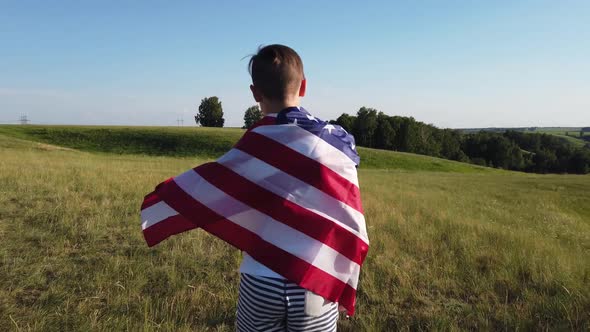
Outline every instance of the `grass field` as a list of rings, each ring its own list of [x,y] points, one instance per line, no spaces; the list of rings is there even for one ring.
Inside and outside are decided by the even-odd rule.
[[[532,132],[540,133],[553,134],[558,135],[562,135],[566,136],[567,132],[571,136],[579,136],[579,132],[580,132],[582,128],[577,127],[563,128],[555,127],[557,128],[539,128]],[[590,136],[590,132],[586,132],[585,131],[584,136]]]
[[[245,131],[241,129],[225,129],[185,127],[116,127],[78,126],[22,126],[0,125],[0,135],[6,135],[12,137],[91,152],[104,153],[183,157],[199,156],[206,158],[217,158],[230,149]],[[471,172],[494,171],[488,168],[426,156],[358,147],[362,159],[361,168],[386,168],[450,172]]]
[[[114,128],[61,128],[61,135],[32,134],[13,125],[0,127],[0,302],[0,330],[62,331],[67,330],[232,331],[235,314],[240,253],[201,231],[192,231],[169,240],[151,249],[146,247],[141,234],[138,209],[143,196],[162,180],[211,159],[241,134],[239,130],[180,131],[189,129],[129,128],[132,135],[150,139],[138,139],[118,150],[104,149],[107,139],[96,142],[78,132],[100,130],[111,136]],[[364,164],[359,173],[371,247],[361,275],[356,316],[339,321],[340,331],[443,330],[588,330],[590,326],[590,176],[527,174],[495,170],[414,155],[363,149]],[[161,156],[150,148],[160,143],[146,143],[169,131],[170,137],[194,135],[197,143],[174,155]],[[119,132],[121,143],[126,141],[124,134]]]
[[[577,137],[568,136],[559,134],[551,134],[559,137],[560,137],[564,139],[573,144],[573,145],[577,147],[582,147],[589,143]]]
[[[553,135],[562,138],[566,140],[572,144],[577,147],[582,147],[589,143],[589,142],[579,137],[580,128],[574,128],[575,130],[568,130],[561,128],[553,128],[551,129],[537,129],[534,133],[543,133]],[[590,136],[590,132],[585,132],[584,135],[585,137]]]
[[[521,131],[526,133],[539,134],[547,134],[556,136],[562,138],[576,147],[583,147],[590,142],[584,139],[580,138],[579,134],[582,127],[540,127],[531,131],[527,128],[482,128],[462,129],[461,131],[464,133],[474,133],[483,130],[494,132],[503,132],[507,130],[514,130]],[[590,132],[585,132],[584,136],[587,140],[590,136]]]

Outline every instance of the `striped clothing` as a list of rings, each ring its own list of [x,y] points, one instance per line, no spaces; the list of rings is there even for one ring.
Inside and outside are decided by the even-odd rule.
[[[336,331],[338,316],[338,303],[329,303],[326,312],[316,317],[306,315],[304,310],[306,290],[293,283],[283,279],[272,278],[241,274],[239,293],[237,317],[237,332],[269,331],[285,331],[294,332],[299,331],[314,332],[321,332]]]

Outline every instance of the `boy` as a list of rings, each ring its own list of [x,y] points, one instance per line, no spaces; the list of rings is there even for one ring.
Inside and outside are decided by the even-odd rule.
[[[260,105],[265,117],[249,130],[231,150],[215,162],[206,163],[162,183],[146,197],[142,206],[142,229],[148,245],[152,246],[172,235],[196,228],[201,228],[243,251],[244,256],[240,269],[241,274],[236,325],[238,331],[336,331],[339,305],[353,315],[360,268],[368,250],[368,240],[360,197],[356,168],[360,160],[354,146],[354,138],[341,128],[317,119],[299,106],[299,100],[305,93],[306,83],[301,59],[291,48],[281,45],[270,45],[260,49],[250,60],[249,67],[253,82],[250,88],[254,98]]]
[[[240,282],[237,317],[237,331],[305,331],[309,330],[320,331],[335,331],[338,317],[338,305],[308,291],[285,279],[244,252],[243,260],[240,268],[241,278]],[[276,117],[281,111],[300,107],[300,98],[305,95],[306,85],[302,61],[297,53],[289,47],[281,45],[270,45],[259,49],[250,59],[249,68],[253,83],[250,87],[254,100],[259,103],[264,118],[252,127],[251,130],[261,125],[276,123]]]

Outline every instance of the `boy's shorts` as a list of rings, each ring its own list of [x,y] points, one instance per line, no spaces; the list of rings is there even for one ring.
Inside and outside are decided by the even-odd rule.
[[[283,279],[264,277],[245,274],[241,274],[238,303],[237,318],[237,332],[263,331],[336,331],[338,316],[338,304],[325,301],[320,297],[300,287],[296,284]]]

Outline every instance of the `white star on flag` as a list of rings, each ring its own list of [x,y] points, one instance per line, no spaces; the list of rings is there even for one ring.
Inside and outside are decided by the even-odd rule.
[[[329,134],[332,134],[332,130],[333,130],[337,129],[331,124],[327,124],[329,125],[324,126],[323,130],[328,130]]]

